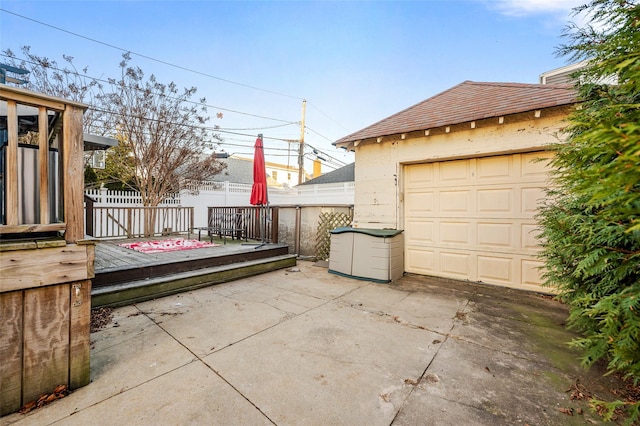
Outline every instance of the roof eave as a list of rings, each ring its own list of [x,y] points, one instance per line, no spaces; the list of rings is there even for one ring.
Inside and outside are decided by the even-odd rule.
[[[350,151],[355,151],[355,147],[365,142],[371,141],[380,142],[387,140],[405,139],[401,136],[410,133],[421,132],[425,132],[425,137],[431,131],[444,128],[488,120],[511,117],[511,116],[558,108],[567,107],[580,103],[576,100],[571,102],[565,102],[552,105],[548,105],[519,111],[515,111],[508,114],[494,114],[471,120],[444,123],[429,127],[413,128],[408,128],[400,132],[384,134],[363,136],[361,135],[357,138],[352,138],[348,135],[333,143],[334,146]]]

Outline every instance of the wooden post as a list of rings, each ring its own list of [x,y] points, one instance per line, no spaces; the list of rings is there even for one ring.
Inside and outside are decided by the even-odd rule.
[[[84,238],[84,222],[83,218],[84,210],[83,204],[84,198],[83,136],[82,127],[83,109],[73,106],[67,106],[63,114],[63,128],[62,161],[64,173],[63,177],[64,199],[64,214],[66,225],[65,239],[68,243],[72,244]]]
[[[70,287],[70,323],[69,334],[70,338],[69,347],[69,388],[74,389],[90,384],[90,327],[91,305],[91,280],[73,282]]]
[[[48,117],[46,107],[39,107],[38,121],[39,131],[38,129],[39,155],[38,161],[39,163],[39,183],[40,191],[39,195],[40,205],[40,224],[46,224],[50,223],[49,210],[49,154],[48,131]],[[50,200],[54,203],[55,203],[55,200]]]
[[[86,105],[31,92],[27,90],[0,85],[0,98],[7,103],[7,123],[8,143],[5,151],[7,164],[5,172],[6,221],[0,224],[0,234],[17,235],[20,239],[1,241],[0,261],[0,415],[6,415],[17,410],[24,404],[35,400],[44,393],[50,392],[58,385],[64,384],[73,389],[89,383],[90,311],[91,280],[94,276],[95,247],[90,243],[81,241],[84,237],[83,203],[84,193],[83,141],[82,118]],[[39,200],[40,210],[33,223],[25,224],[19,214],[19,186],[18,105],[38,108],[38,193],[30,194]],[[52,164],[49,160],[49,114],[51,110],[62,113],[63,127],[58,148],[61,156],[62,178],[61,188],[65,223],[50,223],[57,220],[57,215],[51,215],[51,206],[58,201],[50,198]],[[41,239],[37,233],[64,231],[65,241],[57,239]]]
[[[278,225],[279,215],[279,208],[277,207],[271,207],[272,211],[271,212],[271,221],[272,229],[271,242],[274,243],[278,243],[279,229]]]
[[[86,228],[85,233],[90,236],[95,236],[94,223],[94,200],[85,194],[84,198],[86,207],[85,210],[85,220]]]
[[[24,345],[23,368],[23,388],[22,397],[24,402],[35,400],[42,394],[44,389],[51,389],[60,384],[68,383],[69,337],[69,284],[55,285],[24,290]]]
[[[18,210],[19,201],[18,196],[18,138],[17,103],[12,100],[7,100],[7,119],[8,141],[6,156],[6,165],[7,167],[5,180],[6,190],[6,225],[19,225]]]
[[[18,410],[22,404],[22,361],[23,355],[22,351],[23,331],[23,291],[14,291],[10,292],[0,293],[0,358],[3,362],[0,362],[0,417]]]

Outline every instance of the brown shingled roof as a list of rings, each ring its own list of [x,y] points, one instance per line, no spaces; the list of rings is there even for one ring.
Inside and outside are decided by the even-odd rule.
[[[577,99],[576,92],[571,85],[552,85],[512,83],[478,82],[466,81],[363,129],[342,138],[333,144],[337,144],[395,134],[428,129],[506,115],[575,103]]]

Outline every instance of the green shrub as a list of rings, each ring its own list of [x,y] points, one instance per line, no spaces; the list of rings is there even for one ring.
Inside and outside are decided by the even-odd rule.
[[[557,287],[560,297],[570,308],[569,326],[581,332],[583,337],[572,342],[573,346],[583,349],[583,365],[587,367],[602,359],[607,360],[609,373],[617,372],[640,384],[640,6],[635,1],[613,0],[595,0],[575,12],[590,12],[591,24],[584,28],[570,26],[566,34],[570,43],[559,48],[559,53],[570,56],[572,60],[588,60],[587,67],[576,74],[580,106],[571,116],[567,141],[554,146],[557,154],[553,159],[552,188],[548,190],[548,199],[538,217],[542,227],[542,254],[546,268],[544,276],[547,285]],[[605,408],[626,407],[631,423],[640,417],[640,404],[618,401]]]

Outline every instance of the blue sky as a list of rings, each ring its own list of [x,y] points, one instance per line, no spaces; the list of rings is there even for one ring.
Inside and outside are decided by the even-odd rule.
[[[63,63],[62,54],[73,56],[77,68],[88,67],[88,75],[101,78],[116,77],[123,50],[133,52],[132,63],[166,83],[173,81],[181,87],[198,87],[197,98],[205,97],[211,124],[226,130],[220,150],[251,156],[255,135],[263,132],[268,160],[296,166],[295,145],[288,154],[288,143],[277,139],[299,139],[302,99],[307,99],[305,142],[326,154],[325,172],[353,160],[353,155],[332,147],[331,142],[467,80],[536,83],[541,73],[568,64],[554,54],[577,0],[309,1],[53,1],[3,0],[0,9],[0,49],[11,49],[20,57],[20,46],[29,45],[33,53]],[[310,172],[313,155],[310,151],[304,168]],[[227,132],[242,133],[250,136],[235,135]]]

